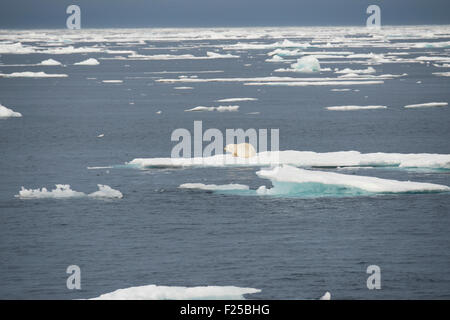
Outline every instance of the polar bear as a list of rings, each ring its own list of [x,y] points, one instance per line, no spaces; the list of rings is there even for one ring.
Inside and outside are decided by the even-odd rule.
[[[229,144],[223,149],[227,152],[231,152],[234,157],[239,157],[248,158],[252,157],[256,155],[256,152],[254,148],[251,144],[247,143],[242,143],[238,144]]]

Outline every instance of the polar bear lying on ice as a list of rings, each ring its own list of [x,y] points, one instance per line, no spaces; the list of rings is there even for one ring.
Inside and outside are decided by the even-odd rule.
[[[252,157],[256,155],[256,152],[254,148],[251,144],[247,143],[242,143],[238,144],[229,144],[223,149],[227,152],[229,152],[235,157],[239,157],[248,158]]]

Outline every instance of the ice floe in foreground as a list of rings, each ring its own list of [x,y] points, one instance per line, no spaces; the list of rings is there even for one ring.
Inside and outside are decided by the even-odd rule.
[[[22,117],[22,114],[18,112],[13,111],[13,110],[6,107],[0,104],[0,118],[20,117]]]
[[[209,286],[187,287],[168,286],[146,285],[121,289],[108,293],[103,294],[93,299],[96,300],[243,300],[245,294],[261,293],[261,289],[234,287],[236,286]]]
[[[270,179],[273,185],[273,188],[260,187],[257,191],[258,194],[265,195],[335,195],[345,194],[353,195],[369,193],[406,193],[439,192],[450,192],[450,187],[442,185],[427,183],[395,180],[364,176],[342,174],[340,173],[307,170],[289,166],[281,166],[273,169],[257,171],[257,175],[262,178]]]
[[[86,197],[99,198],[122,198],[123,194],[119,191],[112,188],[106,185],[99,184],[97,185],[99,189],[98,191],[88,194],[81,192],[75,191],[71,189],[70,185],[56,184],[54,189],[49,191],[44,187],[40,189],[27,189],[23,187],[21,189],[16,197],[23,199],[36,199],[51,198],[55,199],[72,198]]]
[[[448,103],[446,102],[431,102],[429,103],[416,104],[408,105],[404,106],[404,108],[422,108],[437,107],[441,107],[448,106]]]
[[[361,153],[357,151],[344,151],[319,153],[310,151],[306,151],[286,150],[288,151],[270,151],[257,153],[254,157],[247,158],[235,157],[229,154],[220,154],[207,157],[185,158],[137,158],[129,162],[128,165],[139,168],[213,167],[236,166],[267,166],[285,164],[300,167],[358,167],[362,166],[369,167],[425,168],[442,169],[450,170],[450,154],[443,154],[413,153],[409,154],[395,153]]]

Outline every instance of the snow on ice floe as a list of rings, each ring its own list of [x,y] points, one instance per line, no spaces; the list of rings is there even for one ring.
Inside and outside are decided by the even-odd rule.
[[[450,77],[450,72],[434,72],[433,75],[439,76]]]
[[[146,285],[147,286],[142,286],[126,288],[103,294],[93,299],[98,300],[243,300],[245,294],[252,294],[261,292],[260,289],[236,287],[234,286],[209,286],[187,287],[168,286]]]
[[[139,54],[133,53],[135,54],[128,55],[127,59],[132,60],[199,60],[216,59],[220,59],[239,58],[239,56],[230,54],[222,54],[214,52],[208,51],[205,56],[195,56],[191,54],[186,54],[176,55],[168,54],[146,55]]]
[[[187,112],[194,112],[209,111],[228,112],[237,112],[239,108],[239,106],[235,105],[233,106],[226,106],[210,107],[200,106],[185,110]]]
[[[179,185],[179,188],[186,189],[196,189],[213,191],[216,190],[223,190],[221,191],[228,190],[249,190],[249,186],[240,184],[235,184],[217,185],[213,184],[193,183],[187,183]]]
[[[416,193],[439,192],[450,192],[450,187],[443,185],[428,183],[395,180],[364,176],[352,175],[330,172],[306,170],[286,165],[267,170],[261,170],[256,173],[260,178],[270,179],[273,185],[272,188],[261,187],[257,190],[257,194],[264,195],[291,195],[295,196],[338,195],[356,195],[368,193],[371,194],[396,193]]]
[[[74,63],[74,65],[80,65],[91,66],[98,65],[100,64],[98,60],[94,58],[90,58],[85,60],[84,60],[80,62]]]
[[[61,62],[58,61],[53,59],[46,59],[48,60],[44,60],[38,65],[51,66],[58,66],[62,65]]]
[[[0,77],[11,78],[19,78],[23,77],[28,78],[51,78],[68,77],[68,75],[66,74],[48,74],[44,72],[34,72],[26,71],[24,72],[15,72],[8,74],[6,74],[0,73]]]
[[[364,110],[383,109],[387,109],[387,106],[374,105],[368,106],[360,106],[350,105],[348,106],[334,106],[326,107],[327,110],[334,111],[345,111]]]
[[[252,166],[256,167],[263,166],[279,165],[283,164],[301,167],[369,167],[414,168],[450,169],[450,154],[439,154],[417,153],[406,154],[398,153],[361,153],[357,151],[343,151],[319,153],[310,151],[306,151],[286,150],[288,151],[270,151],[257,153],[254,157],[246,158],[234,157],[230,154],[220,154],[207,157],[185,158],[137,158],[127,163],[132,167],[141,168],[170,168],[193,167],[199,167]]]
[[[225,99],[220,99],[215,101],[218,102],[232,102],[249,101],[256,101],[259,99],[255,98],[227,98]]]
[[[72,190],[70,185],[56,184],[54,189],[49,191],[44,187],[40,189],[27,189],[22,186],[19,194],[15,196],[22,199],[40,199],[51,198],[55,199],[74,198],[86,197],[99,198],[122,198],[123,196],[121,192],[110,187],[106,185],[99,184],[97,185],[99,189],[98,191],[88,194]]]
[[[13,111],[13,110],[6,107],[0,104],[0,119],[3,118],[18,117],[22,117],[22,114],[18,112]]]
[[[448,106],[448,103],[446,102],[429,102],[431,103],[413,104],[404,106],[404,108],[422,108],[437,107],[441,107]]]
[[[314,56],[305,56],[300,58],[298,58],[296,63],[291,64],[291,71],[306,73],[320,72],[321,70],[320,64],[318,59]]]

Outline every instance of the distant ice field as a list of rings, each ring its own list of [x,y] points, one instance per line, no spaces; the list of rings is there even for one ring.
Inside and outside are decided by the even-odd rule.
[[[369,31],[364,27],[293,27],[166,29],[0,30],[0,299],[176,298],[315,299],[330,291],[332,299],[450,299],[450,192],[450,107],[450,26],[431,26],[384,26],[380,31]],[[171,159],[173,129],[186,128],[193,134],[194,121],[202,120],[203,131],[215,127],[225,134],[225,129],[280,129],[280,154],[276,162],[263,153],[248,161],[220,154],[203,159]],[[66,267],[74,264],[80,266],[82,291],[66,289]],[[366,268],[370,265],[381,266],[383,290],[368,290]]]

